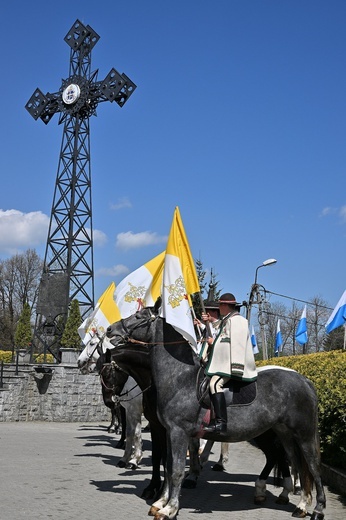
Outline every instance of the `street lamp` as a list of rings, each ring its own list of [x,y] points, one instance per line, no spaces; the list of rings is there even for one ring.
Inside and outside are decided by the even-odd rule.
[[[259,305],[259,317],[262,318],[262,298],[257,281],[258,270],[263,267],[275,264],[278,260],[271,258],[264,261],[261,265],[256,268],[255,275],[255,279],[254,283],[251,288],[249,300],[247,308],[247,319],[250,323],[251,306],[255,303]],[[260,325],[262,341],[262,345],[263,359],[268,359],[267,349],[263,319],[260,320]],[[256,301],[254,302],[254,297],[256,294]]]
[[[275,259],[272,258],[265,260],[261,265],[256,268],[255,277],[254,285],[258,284],[257,283],[257,278],[258,270],[263,267],[275,264],[278,261]]]

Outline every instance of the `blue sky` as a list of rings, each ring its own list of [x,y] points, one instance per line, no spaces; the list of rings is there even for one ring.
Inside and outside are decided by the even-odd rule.
[[[122,110],[116,104],[102,103],[91,123],[92,199],[93,203],[95,291],[97,298],[113,280],[117,282],[165,248],[175,206],[179,207],[194,258],[200,258],[206,270],[214,269],[223,291],[232,291],[240,301],[247,298],[258,264],[274,256],[278,264],[259,270],[258,281],[271,291],[307,301],[317,294],[334,307],[345,289],[346,196],[345,191],[346,150],[346,5],[345,1],[293,0],[133,0],[129,3],[105,0],[100,4],[86,0],[51,2],[38,0],[33,4],[8,2],[0,22],[3,40],[1,96],[3,113],[0,122],[2,187],[0,197],[0,259],[34,246],[43,257],[63,129],[55,115],[48,125],[31,117],[24,107],[37,86],[45,93],[59,91],[62,79],[68,78],[70,49],[63,39],[76,19],[90,25],[101,37],[92,53],[92,69],[99,69],[100,80],[113,68],[126,73],[137,85],[137,90]]]

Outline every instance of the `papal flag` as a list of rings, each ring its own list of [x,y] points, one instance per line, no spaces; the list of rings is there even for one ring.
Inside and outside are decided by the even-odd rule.
[[[162,310],[161,315],[190,343],[193,349],[197,352],[197,343],[191,310],[190,299],[190,295],[200,291],[198,279],[195,266],[183,225],[178,207],[176,207],[174,214],[167,245],[164,265],[162,291]]]
[[[295,336],[296,341],[300,344],[302,345],[306,344],[308,340],[307,329],[306,309],[306,305],[305,305],[299,322],[297,328]]]
[[[149,306],[153,306],[160,295],[161,291],[165,252],[163,252],[158,255],[125,277],[118,285],[114,294],[114,299],[117,305],[119,313],[119,319],[128,317],[144,307]]]
[[[275,356],[278,356],[279,352],[283,351],[282,350],[282,342],[283,344],[282,337],[280,327],[280,319],[278,319],[277,322],[277,326],[275,342],[275,349],[274,354],[275,352]]]
[[[345,324],[346,320],[346,290],[345,290],[339,301],[334,309],[325,326],[326,332],[329,333],[335,329]]]
[[[95,333],[104,334],[109,325],[120,319],[119,311],[113,297],[115,289],[115,285],[113,281],[99,299],[94,310],[84,321],[78,329],[78,332],[84,344],[86,345]]]

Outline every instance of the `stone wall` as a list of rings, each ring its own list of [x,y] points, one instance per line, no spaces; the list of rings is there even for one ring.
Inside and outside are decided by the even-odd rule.
[[[0,393],[0,421],[45,421],[78,422],[110,421],[111,415],[110,410],[104,405],[102,395],[100,380],[98,374],[82,375],[76,366],[59,364],[60,365],[25,365],[20,367],[19,374],[6,384],[4,389]]]

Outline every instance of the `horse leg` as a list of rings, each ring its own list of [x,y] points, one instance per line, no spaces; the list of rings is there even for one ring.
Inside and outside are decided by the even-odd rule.
[[[264,454],[266,458],[266,463],[259,477],[255,483],[255,493],[254,500],[255,504],[262,504],[266,499],[266,481],[274,467],[274,485],[279,486],[280,477],[283,477],[283,490],[276,501],[277,503],[284,504],[289,503],[288,494],[293,491],[293,487],[286,452],[283,445],[273,430],[268,430],[253,440],[253,442]]]
[[[195,489],[197,485],[197,481],[201,471],[201,467],[199,455],[199,446],[200,446],[198,438],[190,438],[189,443],[189,465],[190,463],[189,471],[183,482],[182,487],[190,489]]]
[[[151,434],[152,446],[152,475],[150,483],[142,492],[141,497],[146,500],[153,499],[157,500],[161,491],[161,474],[160,476],[161,462],[165,468],[166,450],[166,432],[163,426],[157,422],[153,423],[149,421],[149,425]]]
[[[220,456],[218,461],[212,468],[213,471],[224,471],[226,470],[225,465],[228,461],[229,459],[229,443],[221,442],[221,447]]]
[[[119,406],[118,406],[113,403],[113,406],[111,406],[111,422],[107,430],[110,433],[117,433],[119,429],[120,425],[120,421],[119,416],[120,415],[119,410]]]
[[[135,408],[129,403],[127,403],[126,433],[126,439],[124,455],[118,462],[117,467],[126,467],[135,470],[138,466],[142,458],[142,447],[141,424],[141,410]]]
[[[162,507],[155,513],[155,520],[170,520],[175,518],[179,510],[179,496],[182,482],[184,477],[186,460],[186,454],[188,446],[188,438],[185,432],[175,425],[167,435],[167,478],[169,493],[169,499],[165,505],[161,500],[152,505],[156,507]]]
[[[121,436],[116,445],[116,448],[120,449],[124,449],[125,448],[126,434],[126,411],[124,407],[122,406],[120,406],[121,426],[122,424]]]
[[[204,447],[202,452],[200,456],[200,463],[202,467],[205,465],[209,458],[211,452],[212,446],[213,448],[214,441],[210,440],[209,439]]]

